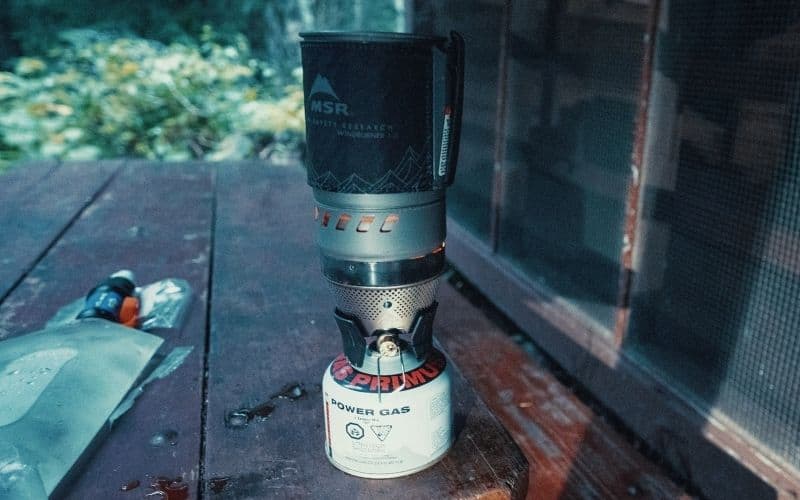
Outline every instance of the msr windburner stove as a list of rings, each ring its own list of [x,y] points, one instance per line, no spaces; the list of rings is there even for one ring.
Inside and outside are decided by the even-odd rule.
[[[453,31],[449,39],[394,33],[356,33],[320,32],[301,34],[308,155],[308,182],[315,192],[315,218],[323,273],[335,295],[335,319],[342,336],[344,352],[333,361],[323,376],[327,456],[337,468],[354,475],[373,478],[397,477],[419,471],[440,459],[452,445],[451,389],[446,357],[432,345],[432,331],[438,282],[445,265],[445,190],[453,181],[458,152],[463,94],[463,38]]]

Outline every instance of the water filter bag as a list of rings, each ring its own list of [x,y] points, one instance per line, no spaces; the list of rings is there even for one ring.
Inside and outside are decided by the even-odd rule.
[[[0,497],[8,493],[20,493],[19,488],[37,488],[29,473],[15,475],[14,471],[36,471],[44,491],[49,496],[67,475],[98,433],[106,428],[109,417],[140,377],[163,341],[160,337],[101,319],[90,318],[24,335],[0,342]],[[16,477],[26,484],[14,484]]]

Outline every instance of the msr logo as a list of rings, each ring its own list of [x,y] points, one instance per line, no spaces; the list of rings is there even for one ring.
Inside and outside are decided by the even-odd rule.
[[[317,113],[331,115],[350,116],[348,105],[342,102],[336,94],[327,78],[318,74],[313,83],[309,95],[311,111]]]

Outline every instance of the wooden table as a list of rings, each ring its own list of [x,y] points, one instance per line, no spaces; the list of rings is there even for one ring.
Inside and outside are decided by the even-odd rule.
[[[332,314],[333,300],[320,273],[311,219],[312,199],[301,168],[272,166],[259,162],[166,164],[136,161],[109,161],[83,164],[34,163],[18,166],[0,177],[0,339],[38,329],[64,304],[84,294],[95,282],[121,267],[134,270],[141,284],[172,276],[189,280],[196,293],[188,322],[180,332],[165,332],[165,349],[183,345],[195,346],[192,353],[175,373],[151,384],[78,471],[77,478],[58,491],[68,498],[140,498],[155,491],[150,485],[159,477],[180,478],[193,498],[333,498],[524,497],[528,481],[528,463],[502,426],[456,370],[454,377],[456,444],[443,460],[431,468],[408,477],[391,480],[366,480],[346,475],[329,464],[323,453],[324,436],[320,384],[324,367],[342,349]],[[263,403],[288,384],[300,384],[308,395],[297,400],[277,399],[270,417],[236,429],[226,425],[226,414]],[[442,306],[437,316],[437,330],[446,332],[459,310]],[[151,438],[160,433],[172,436],[165,444]],[[187,498],[179,492],[169,498]]]

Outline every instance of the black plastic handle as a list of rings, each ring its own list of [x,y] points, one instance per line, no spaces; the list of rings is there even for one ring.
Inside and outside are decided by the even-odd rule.
[[[447,104],[451,112],[451,124],[448,148],[447,176],[444,185],[449,186],[454,181],[458,159],[463,111],[464,69],[464,39],[457,31],[450,31],[450,44],[447,49],[447,75],[448,79],[447,90]]]

